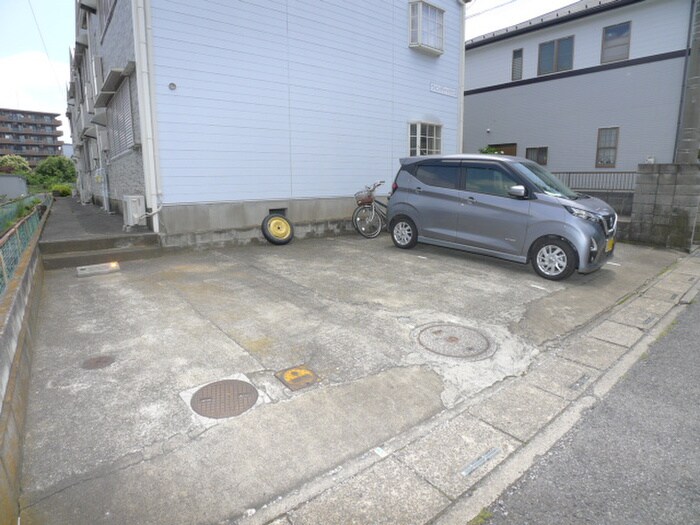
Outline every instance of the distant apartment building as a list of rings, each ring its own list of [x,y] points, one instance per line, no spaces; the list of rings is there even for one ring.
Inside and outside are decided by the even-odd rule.
[[[154,0],[77,0],[76,5],[76,45],[71,57],[72,79],[67,95],[81,198],[119,210],[131,196],[143,196],[151,227],[171,243],[188,243],[207,238],[234,239],[238,232],[259,230],[263,218],[271,211],[286,213],[293,224],[316,225],[348,221],[354,206],[353,193],[381,178],[389,184],[398,169],[400,156],[460,152],[461,142],[464,0],[371,0],[320,2],[314,0],[229,2]]]
[[[59,139],[61,132],[57,130],[61,124],[57,114],[23,110],[0,108],[0,156],[11,154],[21,156],[26,159],[32,168],[36,167],[45,158],[62,154],[62,143]]]
[[[699,57],[689,55],[694,2],[690,0],[585,0],[554,12],[467,42],[465,55],[464,152],[472,152],[487,146],[537,161],[553,171],[589,172],[634,171],[641,162],[671,163],[680,136],[687,71],[691,60],[697,61]]]

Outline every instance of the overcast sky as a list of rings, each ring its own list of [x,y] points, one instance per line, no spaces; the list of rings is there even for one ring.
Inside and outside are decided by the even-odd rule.
[[[576,2],[576,0],[472,0],[466,7],[465,39],[469,40],[475,37],[517,24]]]
[[[0,0],[0,107],[59,113],[65,123],[66,99],[66,87],[69,80],[69,48],[73,46],[75,35],[74,0]],[[523,21],[572,3],[572,0],[473,0],[467,6],[466,39],[470,39]],[[60,129],[64,132],[63,141],[70,143],[69,127],[65,125]]]

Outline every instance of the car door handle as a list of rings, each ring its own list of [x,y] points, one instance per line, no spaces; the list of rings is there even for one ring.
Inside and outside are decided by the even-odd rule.
[[[476,200],[474,197],[468,197],[466,200],[467,204],[476,204],[477,201]]]
[[[418,187],[415,189],[416,193],[420,193],[422,192],[422,188],[420,187]]]

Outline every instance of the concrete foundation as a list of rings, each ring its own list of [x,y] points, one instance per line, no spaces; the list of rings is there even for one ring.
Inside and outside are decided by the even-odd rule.
[[[351,217],[356,205],[354,198],[340,197],[338,198],[232,202],[167,205],[160,211],[161,243],[166,247],[205,246],[229,244],[244,244],[264,240],[261,229],[262,220],[269,214],[275,212],[284,214],[293,224],[296,238],[313,237],[352,231]]]

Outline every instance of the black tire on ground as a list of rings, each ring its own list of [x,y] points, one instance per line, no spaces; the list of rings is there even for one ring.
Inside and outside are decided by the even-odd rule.
[[[577,257],[576,253],[569,243],[559,238],[550,237],[538,240],[533,246],[531,254],[531,263],[536,273],[546,279],[554,281],[562,280],[570,276],[574,271],[577,265]]]
[[[417,244],[418,238],[418,233],[416,225],[409,217],[401,215],[393,219],[391,223],[390,230],[392,240],[397,248],[408,249],[412,248]]]
[[[294,238],[294,230],[292,225],[286,217],[280,214],[269,214],[263,221],[261,226],[262,232],[267,241],[276,245],[283,245],[288,243]]]
[[[382,227],[382,218],[374,209],[371,205],[363,205],[357,207],[353,213],[352,220],[355,230],[364,237],[369,239],[377,237],[381,233]]]

